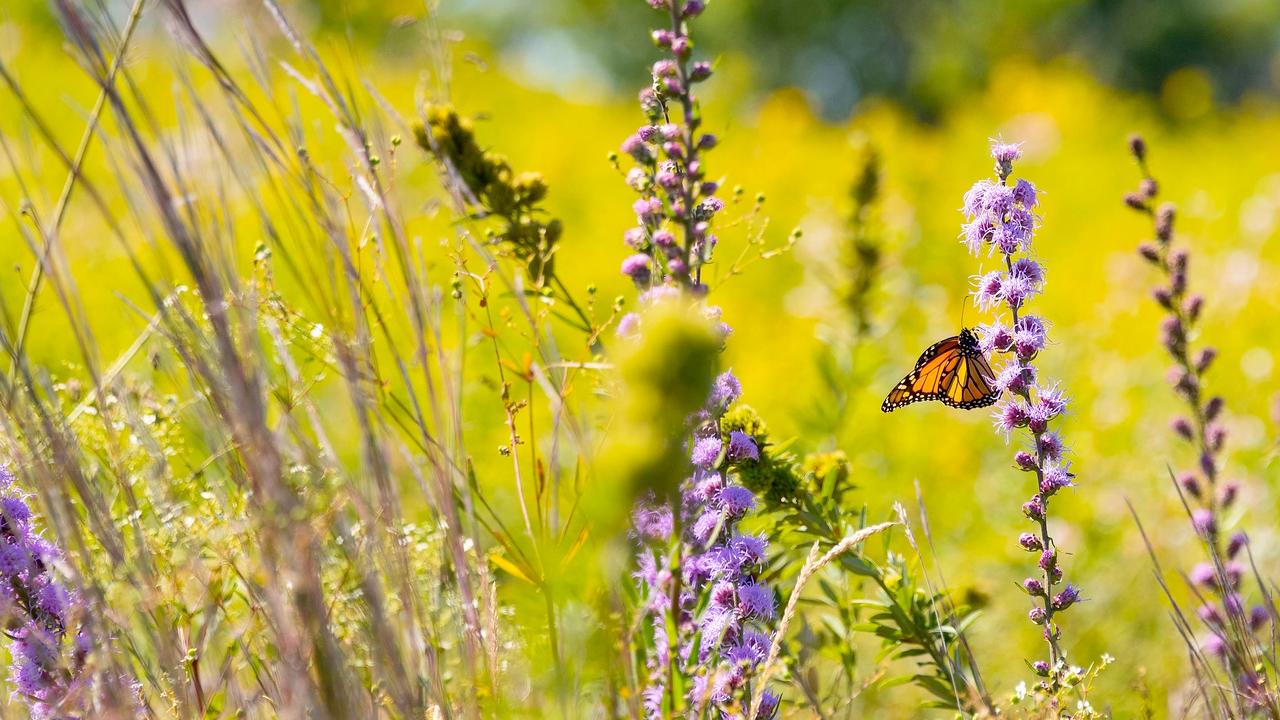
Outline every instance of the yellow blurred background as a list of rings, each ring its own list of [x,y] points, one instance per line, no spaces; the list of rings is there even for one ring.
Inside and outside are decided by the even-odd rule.
[[[1015,586],[1030,565],[1014,541],[1026,524],[1018,508],[1031,490],[984,410],[965,412],[925,403],[885,416],[879,402],[927,344],[989,318],[962,304],[973,276],[993,266],[993,258],[972,258],[958,239],[963,191],[990,172],[989,137],[1024,144],[1016,172],[1042,189],[1042,226],[1033,251],[1047,269],[1046,291],[1030,307],[1053,325],[1040,373],[1060,380],[1072,403],[1063,430],[1080,486],[1055,500],[1053,531],[1087,600],[1063,620],[1066,646],[1072,659],[1085,665],[1107,652],[1116,657],[1094,696],[1123,718],[1138,710],[1136,687],[1148,687],[1158,710],[1178,708],[1186,657],[1126,503],[1132,503],[1167,570],[1186,570],[1199,554],[1167,474],[1193,460],[1167,429],[1180,407],[1164,379],[1169,362],[1158,342],[1159,313],[1148,293],[1157,278],[1133,251],[1150,228],[1120,202],[1139,176],[1124,143],[1130,132],[1143,132],[1164,197],[1179,204],[1179,238],[1192,251],[1191,287],[1208,298],[1198,339],[1221,351],[1208,383],[1227,399],[1228,473],[1245,484],[1230,524],[1248,530],[1263,573],[1280,569],[1275,451],[1280,333],[1280,103],[1264,93],[1243,92],[1230,105],[1217,100],[1212,72],[1192,65],[1167,74],[1152,91],[1114,89],[1074,55],[1046,59],[1020,53],[993,59],[980,84],[922,114],[910,99],[859,98],[847,119],[832,119],[805,89],[764,89],[750,47],[704,44],[698,49],[718,59],[705,99],[706,127],[723,141],[708,158],[709,174],[745,190],[726,218],[747,218],[755,194],[765,194],[766,242],[780,246],[795,227],[803,232],[793,251],[721,278],[749,236],[746,220],[726,228],[708,282],[733,331],[724,360],[744,382],[744,399],[768,419],[774,438],[794,438],[798,449],[821,449],[803,435],[805,414],[826,399],[815,361],[825,348],[814,335],[830,306],[812,280],[843,234],[859,148],[870,142],[883,160],[883,192],[877,215],[884,260],[870,299],[871,334],[855,361],[865,384],[850,389],[853,407],[838,440],[855,465],[856,498],[875,519],[888,518],[893,500],[914,506],[913,481],[921,484],[939,564],[955,593],[973,592],[988,604],[971,637],[991,688],[1003,695],[1028,674],[1022,662],[1041,642],[1026,621],[1027,599]],[[632,196],[606,157],[642,121],[629,91],[598,83],[547,86],[544,70],[496,49],[482,34],[466,34],[448,45],[451,99],[477,122],[480,138],[507,155],[516,169],[543,172],[551,189],[546,208],[565,223],[559,270],[575,294],[596,283],[601,299],[632,293],[618,271]],[[51,31],[11,10],[0,10],[0,58],[30,93],[64,143],[74,147],[95,93]],[[140,300],[122,251],[99,233],[94,213],[74,207],[63,229],[66,252],[105,356],[124,350],[145,324],[123,302]],[[319,45],[348,75],[371,83],[393,108],[411,118],[431,62],[421,22],[399,25],[392,53],[335,32]],[[16,103],[0,103],[0,131],[33,187],[21,189],[9,161],[0,161],[0,197],[13,213],[26,190],[51,204],[65,172],[42,147]],[[157,25],[130,59],[134,81],[149,89],[158,125],[173,128],[174,49]],[[0,294],[9,308],[20,307],[33,255],[8,217],[0,233]],[[32,353],[55,367],[74,354],[46,294],[36,316],[50,319],[32,339]],[[399,181],[424,198],[434,190],[433,173],[423,158],[407,147],[396,161]],[[476,399],[470,446],[495,448],[501,440],[500,408]],[[425,203],[410,212],[414,233],[430,244],[450,237],[449,219]],[[913,706],[912,689],[866,698],[867,708]],[[643,26],[620,42],[645,52]],[[504,461],[479,453],[479,476]],[[279,80],[280,96],[303,95],[294,82]],[[107,159],[93,152],[90,172],[107,173]],[[234,35],[224,28],[217,41],[234,50]],[[449,263],[442,263],[432,280],[447,283]],[[643,84],[644,66],[630,74]]]

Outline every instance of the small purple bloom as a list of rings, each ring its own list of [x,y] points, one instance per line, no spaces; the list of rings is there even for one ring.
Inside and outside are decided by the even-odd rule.
[[[698,439],[695,443],[691,456],[694,465],[706,469],[713,469],[718,459],[722,448],[721,440],[717,435]]]
[[[766,586],[755,583],[748,583],[738,588],[738,610],[742,615],[770,619],[774,616],[774,597],[772,591]]]
[[[733,485],[723,488],[718,497],[718,503],[725,513],[732,517],[741,516],[754,507],[755,503],[754,494],[748,489],[741,486]]]
[[[1020,144],[1002,143],[994,143],[991,148],[991,157],[1001,164],[1009,164],[1020,158],[1022,153]]]
[[[1215,533],[1217,528],[1216,521],[1212,512],[1206,508],[1197,508],[1192,511],[1192,524],[1198,534],[1207,537]]]
[[[741,384],[731,370],[720,374],[714,381],[709,405],[715,408],[727,408],[741,396],[742,390]],[[732,450],[732,438],[730,444]]]
[[[734,461],[750,460],[759,461],[759,451],[755,442],[748,434],[735,430],[730,433],[727,456]]]

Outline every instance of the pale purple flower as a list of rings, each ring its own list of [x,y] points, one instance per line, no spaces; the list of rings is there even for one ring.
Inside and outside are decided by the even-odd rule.
[[[714,467],[722,449],[722,443],[720,437],[716,436],[701,438],[695,442],[691,457],[694,465],[701,468],[710,469]]]
[[[739,398],[742,392],[742,385],[731,370],[722,373],[715,379],[709,404],[716,408],[727,408]]]

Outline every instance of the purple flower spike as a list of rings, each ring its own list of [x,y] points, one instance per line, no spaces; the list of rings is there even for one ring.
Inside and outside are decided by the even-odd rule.
[[[1012,317],[1008,325],[998,320],[978,328],[982,352],[1004,357],[989,384],[1001,398],[992,415],[996,430],[1007,437],[1019,430],[1026,432],[1027,446],[1014,454],[1014,466],[1034,480],[1034,495],[1022,505],[1022,513],[1036,528],[1019,536],[1019,545],[1026,551],[1039,553],[1040,576],[1024,580],[1022,586],[1032,598],[1031,620],[1042,627],[1050,657],[1033,665],[1050,686],[1062,679],[1054,675],[1067,665],[1058,642],[1062,632],[1055,618],[1081,599],[1075,585],[1062,585],[1064,573],[1053,539],[1049,535],[1050,504],[1062,489],[1075,486],[1075,475],[1070,469],[1067,444],[1061,434],[1050,426],[1067,411],[1068,401],[1057,385],[1043,380],[1034,361],[1048,346],[1048,325],[1042,318],[1028,312],[1028,305],[1045,289],[1045,266],[1029,255],[1040,224],[1041,191],[1028,179],[1012,177],[1015,163],[1021,158],[1021,145],[993,141],[991,151],[997,178],[978,181],[963,197],[964,240],[974,254],[984,246],[1001,255],[993,269],[975,279],[972,297],[978,309],[1008,313]]]

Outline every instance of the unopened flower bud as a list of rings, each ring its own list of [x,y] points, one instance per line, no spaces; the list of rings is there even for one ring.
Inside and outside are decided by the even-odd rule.
[[[1204,407],[1204,412],[1206,421],[1212,422],[1220,415],[1224,405],[1224,399],[1220,396],[1214,396],[1207,401]]]
[[[1178,478],[1178,483],[1186,493],[1197,499],[1201,498],[1201,487],[1199,482],[1195,475],[1189,472],[1184,472]]]
[[[1186,440],[1191,440],[1193,436],[1193,428],[1190,421],[1184,417],[1176,417],[1170,424],[1171,429],[1179,436]]]
[[[1231,507],[1234,503],[1238,495],[1239,489],[1239,484],[1233,480],[1223,485],[1219,494],[1219,503],[1225,509]]]
[[[1216,357],[1217,353],[1216,349],[1210,347],[1206,347],[1199,352],[1195,360],[1195,367],[1198,373],[1205,373]]]
[[[1135,133],[1129,136],[1128,141],[1129,150],[1134,157],[1140,162],[1145,161],[1146,153],[1146,144],[1144,138],[1140,135]]]
[[[1241,550],[1248,542],[1247,535],[1242,531],[1237,531],[1231,535],[1227,545],[1227,555],[1229,559],[1233,559],[1239,554]]]
[[[1163,243],[1167,243],[1172,237],[1175,214],[1175,208],[1173,204],[1169,203],[1163,203],[1157,211],[1155,221],[1155,230],[1157,239]]]

